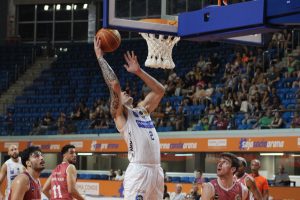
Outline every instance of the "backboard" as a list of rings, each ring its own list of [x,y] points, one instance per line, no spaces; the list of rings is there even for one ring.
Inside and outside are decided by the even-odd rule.
[[[151,18],[173,20],[178,22],[179,16],[182,13],[187,13],[199,10],[204,8],[205,9],[216,6],[218,1],[208,0],[197,1],[179,0],[104,0],[104,6],[103,27],[115,28],[115,29],[128,31],[152,33],[170,35],[181,36],[178,30],[178,23],[176,26],[167,24],[160,24],[148,22],[140,21],[143,19]],[[263,35],[259,34],[252,35],[232,38],[234,42],[237,42],[261,44],[262,42],[262,36]],[[193,37],[187,37],[188,40],[192,40],[199,41],[199,38]],[[187,26],[197,26],[193,21]],[[215,5],[210,5],[213,3]],[[212,40],[214,40],[212,36]],[[207,40],[206,38],[203,40]]]
[[[159,33],[170,35],[177,35],[178,27],[176,26],[165,24],[159,24],[148,22],[143,22],[139,20],[144,19],[151,18],[173,20],[178,21],[178,13],[186,11],[186,0],[104,0],[104,7],[103,26],[106,27],[115,28],[121,30],[126,30],[138,32]]]
[[[252,35],[249,42],[261,42],[261,33],[276,32],[283,28],[292,27],[299,27],[300,23],[300,1],[296,0],[281,1],[267,0],[238,0],[233,3],[223,6],[218,6],[218,0],[138,0],[104,0],[104,6],[103,27],[113,28],[130,31],[154,33],[179,36],[183,39],[187,39],[195,41],[208,41],[223,40],[234,37],[236,41],[242,40],[243,41],[246,35]],[[142,22],[141,19],[146,19],[151,18],[173,20],[177,21],[177,26],[165,24],[159,24],[151,22]]]

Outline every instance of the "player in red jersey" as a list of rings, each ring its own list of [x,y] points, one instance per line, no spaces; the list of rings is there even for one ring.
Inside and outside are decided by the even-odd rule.
[[[239,166],[239,161],[235,155],[230,153],[222,153],[219,161],[217,165],[217,174],[218,178],[208,183],[204,184],[201,199],[204,200],[212,200],[216,199],[221,200],[246,200],[248,196],[248,192],[246,188],[241,184],[235,181],[233,176]]]
[[[254,200],[254,198],[258,200],[262,200],[262,196],[257,187],[255,182],[254,178],[245,172],[246,166],[247,168],[247,163],[245,159],[241,157],[238,157],[238,158],[240,161],[240,166],[237,171],[235,175],[237,179],[238,183],[239,182],[248,188],[249,192],[249,200]]]
[[[38,179],[42,171],[45,167],[45,163],[42,152],[41,151],[39,147],[35,146],[30,146],[22,152],[21,156],[22,164],[26,167],[26,171],[18,175],[14,180],[12,184],[11,191],[8,199],[11,200],[40,200],[41,198],[41,185],[39,179]]]
[[[47,180],[43,188],[43,192],[49,199],[54,200],[71,200],[74,198],[78,200],[84,200],[84,199],[81,194],[80,194],[76,188],[76,184],[77,172],[75,167],[76,159],[76,153],[75,146],[73,145],[68,144],[63,147],[61,151],[61,155],[63,156],[63,162],[56,167],[52,172],[50,176]]]

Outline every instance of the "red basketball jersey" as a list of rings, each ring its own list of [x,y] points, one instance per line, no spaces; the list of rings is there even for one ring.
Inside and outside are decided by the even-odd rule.
[[[68,191],[67,180],[67,175],[66,171],[69,165],[69,163],[66,163],[64,162],[60,164],[52,171],[51,178],[51,200],[57,200],[55,199],[64,200],[71,200],[73,199],[71,195]]]
[[[216,200],[242,200],[242,195],[243,191],[242,190],[242,185],[241,187],[240,183],[236,182],[234,184],[230,189],[226,189],[219,185],[219,184],[216,178],[215,180],[212,180],[211,183],[213,186],[215,190],[215,194],[213,199]]]
[[[37,183],[28,173],[29,172],[26,172],[22,173],[29,177],[30,186],[29,190],[25,193],[23,200],[41,200],[41,185],[39,181],[39,179]],[[11,200],[11,191],[9,196],[8,199],[9,200]]]

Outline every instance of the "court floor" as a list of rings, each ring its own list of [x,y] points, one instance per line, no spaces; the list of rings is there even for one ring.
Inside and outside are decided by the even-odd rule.
[[[119,197],[120,198],[116,197],[103,197],[92,195],[85,195],[85,199],[88,200],[123,200],[123,198]],[[48,200],[43,194],[42,200]]]
[[[85,199],[88,200],[97,200],[95,199],[100,200],[122,200],[123,198],[110,197],[106,197],[94,196],[87,196],[89,195],[85,196]]]

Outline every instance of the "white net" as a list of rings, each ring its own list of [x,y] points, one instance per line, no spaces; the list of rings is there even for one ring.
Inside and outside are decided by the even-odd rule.
[[[157,35],[153,34],[145,33],[140,33],[145,40],[147,41],[148,49],[148,54],[147,58],[145,62],[145,66],[155,68],[172,69],[176,66],[175,65],[172,58],[172,50],[174,46],[180,39],[180,37],[172,36]]]

